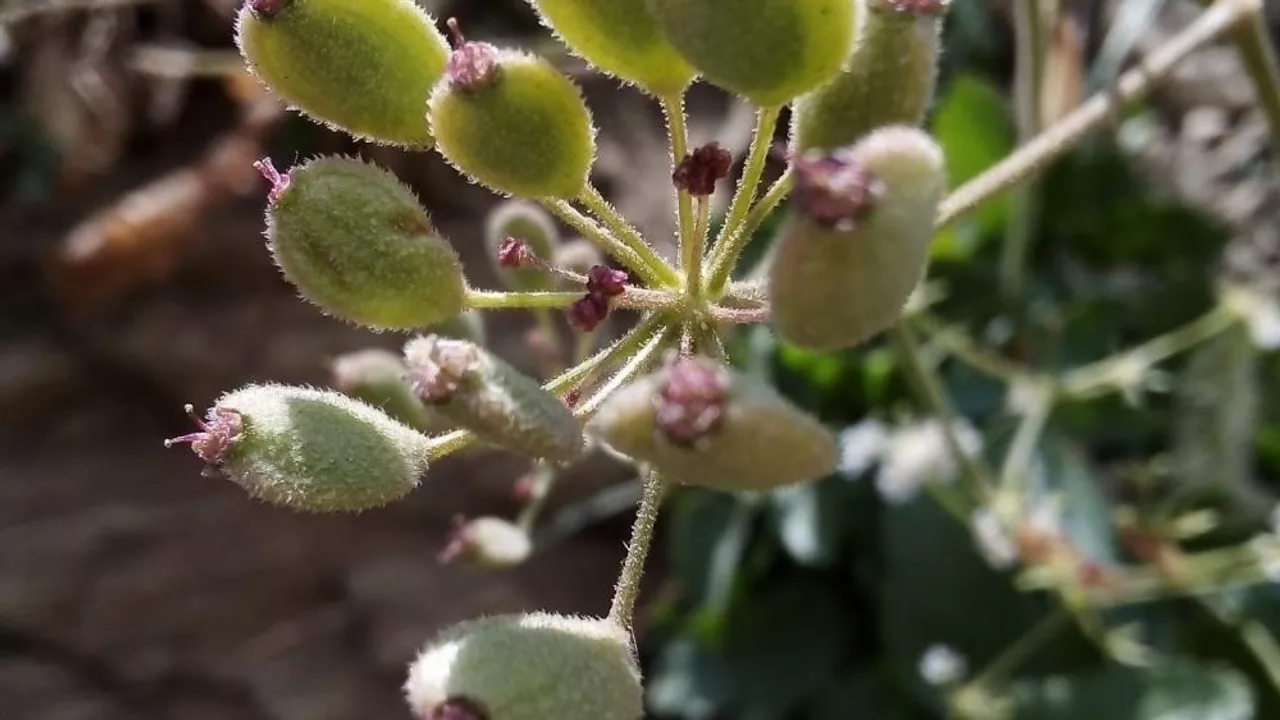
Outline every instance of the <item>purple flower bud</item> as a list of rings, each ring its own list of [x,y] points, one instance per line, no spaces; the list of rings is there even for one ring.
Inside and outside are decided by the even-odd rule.
[[[575,302],[568,310],[568,320],[573,327],[584,332],[591,332],[607,317],[609,310],[607,298],[601,294],[592,292],[587,294],[581,299]]]
[[[672,178],[677,189],[688,191],[691,195],[705,197],[714,193],[716,182],[729,176],[733,161],[731,153],[721,148],[717,142],[712,142],[694,150],[683,158],[674,172]]]
[[[429,714],[425,716],[422,720],[490,720],[488,715],[476,702],[464,697],[458,697],[449,699],[432,709]]]
[[[497,253],[499,267],[517,269],[527,264],[530,260],[531,250],[524,240],[514,237],[507,237],[501,241]]]
[[[597,265],[592,267],[588,273],[587,288],[588,293],[601,295],[606,298],[616,297],[625,291],[625,285],[629,278],[628,274],[624,271],[613,269],[603,265]]]
[[[240,438],[243,428],[243,421],[240,413],[234,410],[217,407],[211,407],[205,420],[195,414],[193,405],[187,404],[184,409],[200,430],[164,441],[166,448],[185,443],[189,444],[196,455],[211,468],[220,465],[230,447]]]
[[[292,2],[292,0],[248,0],[247,4],[249,8],[256,16],[264,18],[271,18]]]
[[[873,207],[883,191],[882,183],[862,164],[855,159],[852,146],[827,152],[814,151],[797,158],[794,166],[797,179],[795,200],[804,213],[817,223],[843,230],[852,229]]]
[[[460,28],[456,18],[450,18],[447,23],[454,40],[455,48],[451,54],[447,65],[446,76],[452,85],[468,90],[476,90],[488,85],[493,79],[499,68],[497,47],[487,43],[467,41]]]
[[[668,357],[664,383],[659,387],[656,402],[656,422],[670,441],[678,445],[694,446],[698,441],[715,433],[723,420],[725,405],[729,396],[730,378],[718,365],[702,359],[682,355]]]
[[[253,163],[253,165],[271,185],[268,195],[268,202],[273,207],[278,205],[284,193],[290,188],[291,178],[288,173],[280,173],[275,167],[270,158],[263,158]]]
[[[408,369],[407,378],[420,398],[430,404],[445,402],[458,390],[461,383],[480,361],[475,346],[469,342],[452,340],[433,335],[410,342],[405,349],[405,359]]]

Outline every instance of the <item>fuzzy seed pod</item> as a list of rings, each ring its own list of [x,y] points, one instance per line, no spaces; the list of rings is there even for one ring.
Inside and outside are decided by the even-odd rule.
[[[828,475],[835,470],[838,452],[836,438],[817,421],[781,397],[771,388],[707,358],[669,356],[664,368],[627,386],[606,401],[586,429],[613,449],[682,482],[726,491],[763,491]]]
[[[577,86],[543,59],[513,51],[501,50],[484,43],[463,41],[453,53],[446,78],[436,85],[429,102],[429,117],[441,154],[460,171],[496,192],[528,198],[576,198],[585,188],[594,154],[594,129],[590,114]]]
[[[791,211],[778,240],[769,279],[775,331],[791,343],[824,352],[857,345],[896,323],[910,295],[924,276],[936,213],[946,187],[943,154],[935,142],[924,132],[907,126],[878,129],[856,145],[826,154],[815,151],[797,162],[797,187]]]
[[[426,646],[411,666],[404,689],[410,706],[416,718],[437,720],[639,720],[644,714],[640,673],[627,631],[609,620],[533,613],[524,615],[496,616],[463,623],[446,631]]]
[[[833,149],[852,144],[877,128],[892,125],[921,125],[934,96],[942,24],[951,0],[866,0],[858,40],[844,70],[831,82],[798,100],[792,114],[792,148],[801,152],[816,148]]]
[[[409,190],[387,171],[351,158],[320,158],[292,170],[288,175],[278,177],[267,219],[270,250],[284,274],[306,298],[333,316],[373,328],[416,329],[442,322],[464,311],[466,288],[459,259],[449,244],[434,231],[428,213]]]
[[[414,338],[405,347],[405,358],[410,380],[419,397],[433,409],[492,444],[536,458],[564,463],[575,459],[585,451],[581,426],[566,406],[537,383],[494,355],[473,343],[432,336]]]
[[[461,559],[479,567],[496,570],[513,568],[524,562],[532,554],[533,544],[529,534],[509,521],[494,517],[481,517],[466,522],[457,527],[448,546],[440,557],[445,561]]]
[[[534,267],[511,268],[505,266],[499,252],[507,238],[516,238],[524,242],[530,251],[538,257],[549,262],[553,257],[560,243],[559,232],[552,218],[541,207],[525,201],[511,200],[500,205],[489,215],[486,225],[486,241],[490,256],[499,275],[511,289],[521,291],[550,291],[556,289],[558,283],[555,277],[545,270]]]
[[[780,106],[836,77],[852,48],[856,29],[857,4],[852,0],[647,0],[669,40],[708,81],[765,107]]]
[[[431,147],[432,139],[423,108],[432,88],[444,75],[449,47],[429,16],[412,0],[248,0],[239,12],[236,28],[236,40],[250,68],[274,93],[313,118],[363,139],[417,148]]]
[[[369,405],[335,392],[277,385],[252,385],[221,397],[199,423],[200,431],[165,442],[167,446],[177,443],[189,443],[211,473],[230,479],[256,498],[295,510],[309,512],[358,511],[378,507],[402,497],[415,487],[427,468],[429,439]]]
[[[571,50],[602,71],[634,84],[658,97],[677,95],[689,85],[696,73],[667,40],[647,6],[647,0],[530,0],[547,24]]]

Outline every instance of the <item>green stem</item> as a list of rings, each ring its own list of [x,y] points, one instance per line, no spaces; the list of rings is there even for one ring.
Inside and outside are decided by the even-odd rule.
[[[555,395],[562,395],[603,367],[608,366],[619,358],[629,356],[648,342],[656,332],[666,326],[668,318],[659,314],[652,314],[644,319],[610,346],[604,349],[543,385],[543,389]],[[428,447],[428,457],[435,461],[466,448],[476,442],[478,438],[470,431],[460,429],[432,439]]]
[[[1001,468],[999,487],[1000,498],[1007,501],[1010,517],[1021,516],[1023,493],[1037,446],[1052,412],[1054,401],[1053,383],[1047,380],[1036,380],[1031,391],[1034,395],[1031,407],[1027,408],[1020,422]],[[998,509],[1002,511],[1007,509],[997,502]]]
[[[659,353],[668,346],[675,331],[675,327],[669,327],[653,335],[651,339],[631,356],[628,361],[609,381],[593,392],[592,396],[579,404],[575,410],[575,415],[586,417],[594,415],[608,398],[615,392],[647,369]]]
[[[738,247],[732,250],[734,262],[727,269],[731,275],[735,261],[768,217],[789,194],[795,185],[795,176],[792,169],[788,168],[770,187],[748,214],[741,231],[734,240]],[[713,291],[717,296],[728,284],[728,275],[720,286]],[[708,288],[709,293],[713,290]]]
[[[1151,366],[1192,348],[1235,326],[1240,320],[1238,312],[1220,305],[1190,323],[1126,351],[1067,373],[1061,384],[1063,395],[1076,399],[1089,399],[1105,394],[1123,386],[1132,373],[1127,369],[1136,364],[1143,367]]]
[[[990,377],[1011,383],[1030,374],[1030,370],[1011,360],[987,350],[969,335],[961,329],[947,326],[938,318],[922,310],[911,317],[910,322],[924,331],[930,341],[973,369]]]
[[[652,285],[675,286],[679,284],[679,275],[644,239],[641,235],[599,192],[593,185],[588,184],[578,199],[588,210],[597,216],[616,237],[640,258],[646,269],[657,281],[649,280]]]
[[[977,459],[964,451],[955,435],[955,427],[959,417],[935,372],[924,364],[920,357],[919,347],[909,327],[904,323],[900,323],[889,331],[890,338],[899,357],[909,382],[918,397],[937,417],[942,424],[944,437],[950,452],[960,467],[974,497],[979,502],[984,502],[993,496],[991,472]]]
[[[696,215],[690,239],[685,243],[688,253],[686,260],[685,293],[691,296],[701,292],[702,288],[702,275],[705,246],[710,227],[710,214],[711,204],[709,198],[697,198],[696,203]]]
[[[538,462],[534,471],[536,479],[532,489],[532,497],[527,505],[521,511],[515,521],[516,526],[527,534],[531,534],[538,518],[544,508],[551,489],[555,482],[556,470],[550,463]]]
[[[633,272],[647,283],[654,286],[676,285],[662,270],[655,267],[641,254],[572,206],[568,201],[556,198],[548,198],[540,201],[543,206],[595,245],[618,260],[624,267]],[[662,263],[671,276],[675,277],[674,270]]]
[[[1273,148],[1280,148],[1280,64],[1277,60],[1276,52],[1269,39],[1266,19],[1261,2],[1245,3],[1255,5],[1254,11],[1249,13],[1231,31],[1231,36],[1247,72],[1251,77],[1257,93],[1259,102],[1271,130]],[[1273,155],[1280,156],[1280,150],[1273,150]]]
[[[467,293],[467,303],[469,307],[477,309],[554,309],[567,307],[582,297],[582,292],[563,291],[529,292],[487,291],[470,289]]]
[[[633,629],[634,612],[644,572],[644,566],[648,556],[661,504],[667,490],[667,483],[657,472],[651,472],[645,480],[643,492],[625,557],[609,612],[609,619],[617,623],[629,632]]]
[[[721,292],[731,274],[737,259],[750,237],[744,233],[744,222],[755,198],[781,111],[781,107],[763,107],[758,109],[755,130],[742,178],[733,199],[724,224],[716,240],[711,256],[707,287],[712,294]]]
[[[1244,18],[1259,11],[1262,0],[1221,0],[1200,15],[1194,23],[1174,37],[1119,79],[1115,88],[1100,92],[998,164],[956,190],[942,204],[936,224],[939,230],[972,212],[984,202],[1015,185],[1028,175],[1037,172],[1073,148],[1080,139],[1108,122],[1120,107],[1143,97],[1178,64],[1191,53],[1219,37]]]
[[[681,252],[681,269],[685,273],[687,286],[694,286],[687,278],[694,273],[700,272],[704,240],[696,234],[693,210],[693,198],[687,190],[676,189],[678,212],[678,235]],[[666,118],[670,140],[672,167],[673,173],[688,154],[688,135],[685,112],[684,94],[663,96],[660,101]]]

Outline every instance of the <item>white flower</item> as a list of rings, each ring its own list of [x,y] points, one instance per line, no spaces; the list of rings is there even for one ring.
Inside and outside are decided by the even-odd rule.
[[[876,482],[877,488],[885,502],[900,503],[912,499],[925,482],[953,482],[958,474],[958,464],[948,445],[944,427],[940,421],[932,419],[897,428],[884,449]],[[982,447],[981,437],[975,429],[961,421],[952,427],[960,451],[969,456],[975,455]]]
[[[886,424],[876,419],[869,419],[845,429],[839,435],[840,458],[839,465],[839,472],[848,478],[853,479],[863,474],[881,457],[889,438],[889,430]]]
[[[920,658],[919,667],[919,673],[924,680],[932,685],[948,685],[960,681],[966,676],[968,671],[966,659],[948,645],[936,644],[926,649]]]
[[[1260,348],[1266,350],[1272,350],[1280,347],[1280,307],[1274,299],[1269,298],[1258,303],[1248,317],[1248,325],[1253,342]]]
[[[1017,563],[1019,555],[1016,542],[1005,530],[997,514],[989,508],[981,508],[972,514],[970,526],[979,551],[991,567],[998,570],[1007,570]]]
[[[1264,575],[1272,582],[1280,582],[1280,538],[1266,533],[1255,537],[1249,541],[1249,548],[1254,554]]]

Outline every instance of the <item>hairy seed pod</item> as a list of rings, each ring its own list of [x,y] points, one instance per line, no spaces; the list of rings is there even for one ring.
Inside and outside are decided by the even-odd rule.
[[[765,107],[780,106],[836,77],[852,48],[856,30],[857,3],[852,0],[647,0],[669,40],[708,81]]]
[[[500,205],[491,212],[486,223],[486,243],[490,257],[499,275],[511,289],[521,291],[550,291],[557,288],[557,279],[546,270],[535,267],[514,268],[505,266],[499,252],[507,238],[516,238],[524,242],[530,251],[542,260],[550,262],[560,243],[559,232],[551,216],[538,205],[526,201],[512,200]]]
[[[436,411],[490,443],[540,459],[564,463],[578,458],[584,452],[584,441],[580,425],[566,406],[532,379],[474,343],[431,335],[414,339],[405,345],[405,358],[410,380],[419,397]]]
[[[923,132],[906,126],[879,129],[852,147],[825,154],[815,151],[797,162],[797,193],[777,244],[769,281],[775,331],[791,343],[816,350],[832,350],[856,345],[895,324],[915,287],[924,278],[935,217],[946,187],[943,154],[935,142]]]
[[[250,68],[276,94],[311,117],[363,139],[417,148],[431,147],[432,140],[423,107],[433,87],[444,76],[449,47],[432,20],[413,0],[275,0],[249,0],[239,12],[236,28],[237,43]]]
[[[445,79],[436,85],[429,102],[429,117],[441,153],[458,170],[498,193],[530,198],[576,198],[585,189],[594,155],[594,126],[579,87],[544,60],[514,51],[500,50],[488,44],[464,41],[453,53]]]
[[[772,388],[703,357],[669,357],[662,369],[625,387],[606,401],[586,431],[615,450],[684,483],[728,491],[761,491],[821,477],[835,471],[838,453],[836,439],[825,427],[777,394]]]
[[[410,667],[404,689],[410,707],[417,718],[460,720],[639,720],[644,714],[640,674],[628,632],[609,620],[533,613],[483,618],[451,627],[428,644]]]
[[[373,407],[335,392],[277,385],[253,385],[222,396],[199,423],[200,431],[166,442],[166,446],[185,441],[207,465],[210,472],[228,478],[256,498],[295,510],[309,512],[358,511],[378,507],[402,497],[417,485],[428,464],[429,439]]]
[[[400,355],[380,348],[370,348],[340,355],[331,362],[331,371],[334,387],[341,392],[381,410],[400,422],[427,433],[434,433],[447,427],[445,420],[428,408],[418,397],[406,378],[407,370]]]
[[[409,190],[387,171],[351,158],[321,158],[310,162],[277,179],[267,219],[270,250],[285,276],[307,299],[334,316],[369,327],[395,329],[421,328],[447,320],[464,310],[466,290],[460,261],[450,245],[434,231],[428,213]]]
[[[801,152],[816,148],[833,149],[851,144],[878,128],[891,125],[921,125],[934,96],[942,24],[951,0],[865,0],[863,18],[855,48],[844,70],[832,81],[797,101],[792,114],[792,141],[794,149]]]
[[[546,23],[570,49],[600,70],[632,83],[658,97],[677,95],[690,84],[695,74],[693,69],[666,39],[644,0],[530,0]]]

